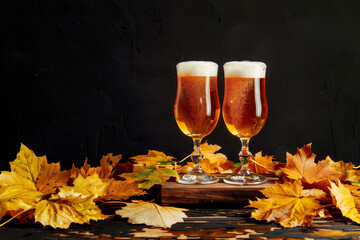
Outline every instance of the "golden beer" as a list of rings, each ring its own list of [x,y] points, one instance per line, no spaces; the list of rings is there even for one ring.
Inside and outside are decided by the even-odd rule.
[[[246,165],[249,159],[252,155],[249,149],[249,142],[252,137],[258,134],[265,124],[268,112],[268,108],[265,91],[265,79],[266,65],[261,62],[240,61],[242,62],[228,62],[224,64],[225,84],[225,88],[223,106],[223,117],[226,125],[230,133],[240,138],[242,146],[239,156],[242,167],[239,173],[228,176],[222,180],[226,183],[236,185],[251,184],[260,184],[267,181],[266,177],[253,173],[250,170]]]
[[[195,167],[191,171],[180,178],[177,182],[184,184],[211,184],[219,181],[219,179],[205,172],[201,167],[201,161],[204,155],[201,150],[201,140],[212,132],[218,121],[220,113],[220,106],[217,87],[217,74],[218,66],[215,62],[195,61],[177,63],[177,90],[174,108],[174,113],[176,121],[181,131],[186,135],[192,138],[194,145],[194,151],[190,155]]]
[[[211,133],[215,127],[218,121],[220,113],[220,106],[217,89],[217,78],[213,76],[209,77],[199,76],[178,76],[178,88],[174,108],[175,119],[179,127],[184,134],[194,139],[201,139]]]
[[[223,107],[223,117],[226,125],[230,133],[241,138],[250,138],[258,134],[265,124],[268,112],[268,107],[265,92],[265,78],[256,78],[229,77],[225,79],[225,87]],[[258,92],[258,97],[254,94]]]

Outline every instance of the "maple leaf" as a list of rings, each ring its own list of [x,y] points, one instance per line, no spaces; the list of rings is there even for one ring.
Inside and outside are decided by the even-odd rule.
[[[34,184],[33,182],[26,178],[22,177],[18,174],[15,172],[2,171],[0,175],[0,187],[8,186],[12,186],[19,185],[26,190],[32,190],[37,191],[37,189]]]
[[[131,178],[135,179],[139,181],[139,185],[138,185],[140,189],[149,189],[156,184],[163,185],[170,177],[174,177],[177,179],[179,178],[178,174],[176,170],[169,169],[165,167],[158,167],[154,165],[153,166],[147,167],[135,167],[134,172],[132,173],[124,173],[119,176],[125,178]]]
[[[100,210],[93,200],[95,196],[79,196],[78,194],[74,194],[73,189],[66,189],[62,188],[59,195],[53,195],[49,200],[43,200],[39,202],[35,206],[35,221],[40,223],[45,226],[49,225],[55,228],[68,228],[71,223],[80,223],[78,224],[88,223],[92,220],[104,220],[107,216],[102,214]]]
[[[102,196],[97,198],[96,201],[99,201],[104,202],[110,200],[126,200],[130,198],[132,196],[137,196],[146,194],[146,192],[138,188],[139,183],[136,179],[128,178],[124,181],[121,181],[112,179],[109,183],[109,185],[106,191],[106,194]]]
[[[106,155],[102,157],[102,158],[100,161],[100,171],[98,172],[99,176],[101,179],[110,178],[112,177],[112,174],[115,167],[121,159],[122,157],[122,155],[118,155],[114,156],[112,155],[114,154],[110,153]]]
[[[57,188],[61,186],[66,185],[69,179],[69,172],[60,170],[60,163],[52,163],[48,164],[46,157],[47,156],[37,157],[33,151],[28,148],[23,144],[21,144],[19,153],[17,154],[17,158],[12,162],[10,162],[11,169],[11,173],[5,173],[1,174],[0,179],[4,181],[6,185],[7,184],[16,184],[16,182],[23,182],[23,186],[27,189],[37,190],[41,192],[45,195],[56,192]]]
[[[128,162],[124,163],[120,163],[116,164],[113,176],[116,180],[118,176],[119,175],[123,173],[132,173],[134,168],[133,164],[131,162]]]
[[[12,185],[0,187],[0,219],[9,211],[16,211],[20,209],[30,209],[43,194],[41,192],[25,189],[22,185],[18,184],[19,185]]]
[[[322,208],[315,196],[302,196],[303,187],[300,180],[294,182],[286,181],[282,184],[278,183],[260,191],[268,198],[266,199],[257,199],[257,201],[250,201],[250,205],[246,207],[250,207],[257,208],[252,213],[251,217],[260,220],[274,221],[279,223],[285,227],[308,226],[312,223],[312,219],[316,216],[318,211]]]
[[[324,185],[330,180],[338,179],[341,175],[341,172],[337,171],[333,166],[333,162],[330,157],[326,157],[326,159],[321,161],[316,164],[314,160],[316,155],[312,153],[311,148],[311,144],[307,144],[301,149],[297,148],[297,153],[293,156],[287,152],[287,163],[282,170],[289,178],[294,179],[301,179],[303,182],[311,184],[315,182],[325,181]]]
[[[342,212],[343,216],[344,216],[350,219],[355,222],[360,224],[360,192],[358,191],[351,191],[338,180],[336,186],[336,183],[332,182],[330,182],[331,185],[330,190],[332,197],[334,203],[338,209]]]
[[[148,150],[148,154],[146,155],[139,155],[129,158],[135,160],[133,161],[139,164],[142,164],[147,167],[159,164],[171,164],[174,157],[170,156],[168,156],[164,153],[159,151],[153,150]]]
[[[280,162],[273,161],[273,156],[266,156],[268,155],[262,156],[262,151],[261,151],[257,153],[256,153],[254,157],[248,163],[248,167],[250,170],[251,171],[255,173],[261,173],[259,174],[266,173],[273,173],[276,171],[276,167],[279,163]]]
[[[47,161],[46,156],[38,157],[37,157],[34,152],[21,143],[20,150],[21,151],[17,154],[17,158],[12,162],[10,162],[11,170],[11,171],[16,173],[22,177],[31,181],[34,185],[36,188],[35,184],[38,177],[41,172],[45,167],[47,165]]]
[[[124,218],[129,218],[129,222],[133,224],[144,224],[152,226],[166,228],[170,228],[174,224],[178,222],[183,222],[183,218],[187,217],[184,211],[187,211],[187,209],[171,207],[165,207],[152,203],[140,201],[134,201],[131,203],[126,203],[127,206],[123,207],[121,210],[117,210],[116,213],[117,214]]]
[[[58,187],[67,185],[69,178],[69,171],[61,171],[60,168],[60,164],[58,163],[51,163],[49,164],[44,164],[44,166],[41,172],[39,173],[38,178],[36,182],[36,188],[45,195],[53,193],[55,193]]]
[[[74,181],[73,184],[75,186],[64,186],[60,189],[68,192],[72,192],[74,195],[81,196],[94,196],[94,198],[105,195],[107,189],[109,185],[109,182],[105,182],[100,179],[97,173],[95,173],[89,176],[85,177],[83,177],[80,173],[78,176]],[[64,198],[65,197],[61,195],[63,191],[59,191],[59,195]]]
[[[201,167],[205,172],[210,173],[221,173],[231,169],[233,165],[233,162],[228,160],[226,156],[224,154],[220,153],[215,153],[221,149],[222,148],[218,145],[214,144],[209,144],[206,142],[200,145],[201,149],[201,150],[204,156],[201,162]],[[192,168],[194,167],[194,163],[192,162],[188,162],[187,165]],[[179,171],[179,172],[184,173],[189,168],[184,168],[180,170]]]

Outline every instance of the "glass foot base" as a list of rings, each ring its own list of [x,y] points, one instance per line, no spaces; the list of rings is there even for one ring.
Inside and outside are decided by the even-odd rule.
[[[219,181],[219,179],[208,174],[204,172],[198,173],[191,172],[181,176],[183,177],[178,180],[178,183],[185,184],[211,184],[215,183]]]
[[[224,182],[228,184],[239,185],[253,185],[265,183],[267,180],[267,178],[253,173],[247,173],[243,174],[238,174],[229,176],[223,179]]]

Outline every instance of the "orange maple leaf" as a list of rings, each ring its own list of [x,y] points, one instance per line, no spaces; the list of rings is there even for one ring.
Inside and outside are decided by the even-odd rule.
[[[96,201],[107,202],[105,201],[112,200],[126,200],[133,196],[137,196],[146,194],[146,192],[140,189],[139,188],[139,183],[136,179],[130,178],[126,178],[126,180],[122,181],[111,179],[105,195],[96,199]]]
[[[274,221],[279,223],[285,227],[308,226],[311,224],[313,219],[318,213],[322,207],[317,199],[318,198],[323,195],[316,191],[314,195],[310,192],[303,193],[303,187],[300,180],[294,181],[296,182],[286,181],[283,184],[277,183],[274,186],[270,186],[260,191],[268,198],[266,199],[257,199],[257,201],[250,201],[250,205],[246,207],[250,207],[257,208],[252,213],[251,217],[260,220]]]
[[[36,186],[38,190],[46,195],[48,194],[55,193],[58,187],[64,186],[67,185],[69,178],[69,171],[61,171],[60,168],[60,164],[58,163],[51,163],[45,165],[44,168],[39,175],[37,180],[36,182]]]
[[[233,162],[228,160],[226,156],[225,155],[221,153],[217,153],[221,148],[219,145],[215,144],[209,144],[206,142],[202,144],[201,145],[201,149],[203,153],[204,157],[202,161],[201,160],[201,165],[202,169],[208,173],[219,173],[224,172],[231,169],[233,165]],[[192,169],[194,165],[192,162],[188,162],[188,164]]]
[[[294,156],[288,153],[287,154],[287,163],[282,170],[287,176],[288,178],[295,179],[301,179],[302,182],[310,184],[322,182],[325,184],[330,180],[338,179],[341,175],[341,172],[337,171],[333,166],[333,162],[330,157],[326,157],[326,159],[315,163],[315,157],[316,155],[312,153],[311,148],[311,144],[307,144],[301,149],[297,148],[297,152]]]
[[[256,153],[253,159],[250,160],[248,164],[248,168],[249,168],[251,172],[263,174],[261,173],[275,173],[276,169],[276,167],[279,163],[280,162],[273,161],[273,156],[266,156],[268,155],[262,156],[262,151],[261,151],[257,153]]]
[[[100,162],[100,166],[96,167],[92,167],[87,163],[88,159],[86,158],[83,165],[80,169],[78,168],[73,164],[72,168],[70,171],[70,177],[74,179],[80,174],[84,177],[90,176],[94,174],[95,173],[97,173],[100,178],[103,179],[107,179],[112,177],[113,171],[117,163],[121,160],[122,156],[120,155],[113,156],[113,155],[114,154],[110,153],[106,155],[101,158]]]

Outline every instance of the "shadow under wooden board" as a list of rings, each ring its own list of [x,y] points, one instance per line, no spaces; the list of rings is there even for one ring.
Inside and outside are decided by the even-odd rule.
[[[232,185],[224,183],[222,180],[226,175],[219,175],[220,181],[214,184],[194,184],[188,185],[184,184],[180,184],[176,182],[167,182],[162,186],[161,193],[162,205],[188,204],[211,203],[240,203],[244,204],[248,203],[248,200],[253,200],[257,197],[263,197],[262,193],[259,191],[269,186],[274,185],[278,178],[273,176],[266,176],[268,180],[266,183],[257,185]]]

